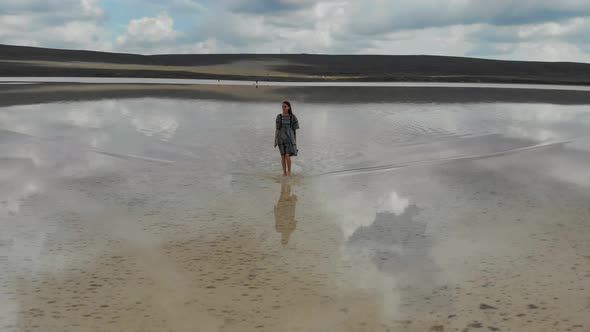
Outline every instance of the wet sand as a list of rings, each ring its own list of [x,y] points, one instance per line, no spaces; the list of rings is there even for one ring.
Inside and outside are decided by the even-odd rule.
[[[558,105],[590,105],[590,91],[576,90],[524,88],[505,89],[473,87],[388,87],[356,86],[316,86],[312,87],[237,85],[200,85],[150,84],[96,84],[74,83],[45,83],[24,85],[0,84],[0,106],[26,105],[69,101],[87,101],[107,99],[133,99],[150,97],[157,98],[191,100],[207,100],[261,102],[274,102],[285,99],[308,103],[353,104],[386,102],[391,103],[418,104],[440,103],[445,104],[470,103],[542,103]]]
[[[69,92],[10,92],[3,86],[0,114],[0,325],[1,331],[580,331],[590,328],[590,242],[589,115],[588,106],[533,102],[463,102],[386,101],[387,93],[380,102],[305,99],[293,101],[303,129],[298,133],[301,155],[294,159],[295,177],[282,179],[277,151],[272,149],[273,120],[280,107],[275,98],[294,88],[258,90],[239,86],[229,90],[211,86],[206,99],[163,97],[153,90],[137,89],[145,94],[107,99],[93,87],[87,100],[68,100]],[[62,96],[61,102],[37,104],[39,95]],[[62,84],[34,88],[68,90]],[[237,100],[223,99],[232,94]]]

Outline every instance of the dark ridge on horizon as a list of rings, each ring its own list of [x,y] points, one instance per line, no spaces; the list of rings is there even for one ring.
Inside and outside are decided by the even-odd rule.
[[[250,60],[267,61],[276,70],[290,74],[314,76],[311,80],[319,81],[325,76],[333,80],[381,81],[479,82],[502,83],[590,84],[590,63],[565,62],[515,61],[433,55],[352,55],[298,54],[170,54],[148,55],[45,48],[4,45],[0,44],[0,60],[25,61],[94,62],[117,64],[171,66],[197,66],[220,65]],[[164,72],[148,68],[144,70],[131,70],[95,68],[60,68],[0,61],[0,76],[67,76],[193,78],[296,81],[304,79],[293,77],[257,76],[246,76],[238,74],[206,74],[180,70]],[[277,66],[276,61],[282,61]]]
[[[374,58],[392,58],[396,59],[415,58],[454,59],[462,61],[469,60],[498,63],[547,64],[565,64],[590,65],[590,63],[563,61],[530,61],[480,58],[476,57],[417,54],[412,55],[360,54],[339,54],[287,53],[283,54],[263,53],[225,53],[203,54],[145,54],[110,52],[101,51],[66,49],[0,44],[0,59],[22,60],[65,61],[63,56],[68,56],[94,62],[105,61],[111,63],[140,64],[152,64],[165,65],[167,60],[175,60],[174,65],[202,65],[202,62],[192,62],[198,60],[205,61],[212,57],[218,57],[223,58],[218,63],[224,63],[225,61],[263,59],[271,58],[276,59],[291,59],[322,58],[326,57],[343,59],[367,57]],[[185,64],[178,64],[179,60]],[[24,54],[27,58],[23,59]]]

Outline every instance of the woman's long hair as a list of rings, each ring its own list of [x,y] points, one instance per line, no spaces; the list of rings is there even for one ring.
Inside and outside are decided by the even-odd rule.
[[[283,101],[283,104],[286,104],[288,107],[289,108],[288,113],[291,115],[293,115],[292,109],[291,105],[289,101]]]

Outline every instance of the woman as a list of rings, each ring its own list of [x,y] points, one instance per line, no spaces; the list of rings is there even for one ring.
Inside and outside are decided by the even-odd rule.
[[[291,105],[289,101],[284,101],[282,104],[282,113],[278,115],[276,119],[275,142],[275,147],[278,146],[280,152],[283,171],[283,176],[291,176],[291,156],[297,156],[298,149],[296,143],[296,130],[299,129],[298,119],[293,113]]]

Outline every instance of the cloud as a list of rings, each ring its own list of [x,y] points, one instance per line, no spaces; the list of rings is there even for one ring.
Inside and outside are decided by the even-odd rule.
[[[127,26],[125,32],[116,39],[116,46],[118,51],[131,52],[145,54],[161,54],[182,53],[187,54],[192,53],[203,54],[218,53],[218,43],[216,37],[202,39],[200,38],[193,38],[174,29],[174,20],[167,14],[163,13],[153,17],[147,17],[131,20]]]
[[[21,1],[11,0],[2,0],[2,9],[0,12],[0,16],[24,16],[38,24],[61,24],[69,21],[84,20],[100,21],[104,19],[105,13],[103,9],[99,6],[98,0],[65,0],[61,1],[53,0],[25,0]]]
[[[501,26],[481,25],[466,35],[465,39],[476,46],[465,54],[472,56],[507,57],[511,59],[524,60],[557,61],[574,61],[587,62],[590,56],[584,46],[588,44],[590,31],[590,18],[574,18],[560,22],[547,22],[531,24],[508,26]]]
[[[242,13],[250,13],[259,14],[274,13],[289,12],[310,7],[318,1],[308,0],[225,0],[226,4],[231,12]]]
[[[590,2],[567,0],[558,4],[552,1],[524,1],[516,3],[509,1],[486,2],[480,1],[440,1],[408,0],[386,1],[374,0],[362,1],[326,0],[312,3],[306,1],[298,3],[277,1],[260,10],[261,2],[225,1],[225,10],[215,12],[210,20],[202,21],[194,32],[196,36],[208,36],[216,40],[217,49],[223,52],[269,53],[426,54],[465,56],[527,60],[589,61],[588,46],[590,31],[589,24]]]
[[[510,26],[495,26],[485,25],[467,37],[475,41],[498,43],[513,43],[531,41],[545,41],[549,40],[574,41],[581,41],[586,38],[588,32],[590,34],[590,21],[586,18],[575,18],[560,22],[545,22],[533,24]]]
[[[76,48],[102,50],[108,51],[112,50],[112,43],[108,39],[108,33],[100,26],[92,22],[72,21],[64,24],[46,29],[45,33],[51,36],[56,43],[60,43],[62,47],[71,48]]]
[[[39,25],[26,16],[0,16],[0,39],[2,43],[20,45],[82,49],[103,50],[107,51],[112,50],[112,44],[109,40],[109,34],[97,22],[73,20],[50,26],[45,26]]]
[[[201,22],[194,32],[195,35],[205,35],[216,39],[219,48],[228,52],[263,53],[329,53],[334,49],[341,49],[339,43],[333,36],[342,27],[339,18],[342,14],[332,1],[328,1],[312,5],[306,2],[290,11],[286,9],[291,7],[283,2],[284,8],[280,10],[267,11],[264,15],[248,11],[237,12],[230,10],[218,13]],[[240,1],[240,5],[246,5]]]
[[[82,14],[85,16],[96,17],[100,17],[104,15],[104,13],[102,9],[98,4],[97,0],[81,0],[80,4],[82,8]]]
[[[52,11],[52,14],[57,14],[65,12],[76,13],[84,15],[95,16],[99,16],[103,15],[97,0],[2,0],[2,12],[7,14],[24,13],[40,13],[49,14],[48,11]]]
[[[178,33],[173,29],[174,20],[166,14],[160,14],[154,17],[147,17],[131,20],[128,25],[124,34],[117,38],[117,45],[127,48],[131,45],[139,45],[151,43],[156,43],[166,41],[171,41],[176,38]]]
[[[400,30],[475,24],[510,25],[528,24],[551,21],[558,21],[575,17],[582,17],[590,15],[590,2],[578,0],[566,0],[557,2],[545,0],[524,0],[516,2],[507,0],[489,1],[479,1],[461,0],[449,1],[407,0],[386,1],[374,0],[344,2],[342,5],[347,16],[346,32],[364,35],[380,34]]]
[[[176,11],[201,11],[206,10],[206,6],[201,3],[203,1],[193,0],[131,0],[137,3],[137,5],[149,5],[153,6],[158,10],[164,10],[173,12]]]
[[[336,54],[428,54],[528,60],[577,61],[590,63],[590,1],[566,0],[558,2],[546,0],[499,1],[467,0],[388,0],[223,0],[219,1],[205,0],[128,0],[127,7],[142,6],[141,15],[125,17],[123,23],[109,21],[118,7],[116,2],[93,0],[4,0],[0,14],[0,43],[52,47],[77,48],[148,54],[177,53],[313,53]],[[114,24],[121,24],[123,32]]]
[[[111,50],[112,46],[108,32],[104,28],[104,19],[105,13],[96,0],[67,0],[61,1],[51,0],[47,1],[37,0],[26,0],[22,1],[4,0],[2,4],[2,12],[0,12],[0,42],[10,44],[67,48],[76,48],[100,50]]]

